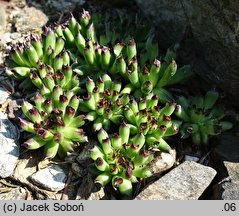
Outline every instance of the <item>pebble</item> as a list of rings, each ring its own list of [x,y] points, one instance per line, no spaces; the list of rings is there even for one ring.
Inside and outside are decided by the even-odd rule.
[[[41,187],[44,189],[52,191],[58,191],[62,190],[65,186],[65,182],[67,178],[67,175],[64,170],[60,166],[56,165],[52,165],[39,171],[30,176],[29,177],[33,183],[40,187]]]
[[[184,157],[185,161],[191,161],[198,162],[199,160],[199,158],[195,156],[187,155],[185,155],[185,159]]]
[[[159,152],[159,153],[155,155],[154,159],[149,165],[150,168],[154,174],[154,176],[157,176],[166,171],[170,169],[174,164],[176,160],[176,151],[171,149],[169,153],[163,152]]]

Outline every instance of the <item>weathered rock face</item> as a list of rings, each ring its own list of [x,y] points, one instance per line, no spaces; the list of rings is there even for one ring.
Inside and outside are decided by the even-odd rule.
[[[183,60],[191,64],[195,72],[201,75],[204,79],[216,84],[221,88],[235,96],[236,96],[239,89],[239,62],[237,59],[239,52],[238,22],[239,18],[238,10],[239,2],[235,0],[228,1],[230,0],[217,1],[213,0],[199,1],[173,0],[174,1],[160,0],[150,0],[146,1],[142,0],[136,0],[137,4],[147,16],[151,18],[158,25],[159,40],[160,44],[166,48],[174,43],[181,42],[183,52],[182,55]],[[239,103],[237,99],[237,104]]]

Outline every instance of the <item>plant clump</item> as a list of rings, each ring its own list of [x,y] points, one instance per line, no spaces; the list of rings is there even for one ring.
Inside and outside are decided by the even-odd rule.
[[[175,113],[178,117],[184,121],[180,131],[182,138],[186,138],[191,137],[194,144],[198,145],[203,144],[207,145],[210,136],[214,136],[232,128],[232,123],[225,121],[221,121],[225,114],[223,110],[219,107],[214,105],[217,101],[219,96],[218,92],[212,91],[208,91],[205,96],[196,96],[192,98],[191,103],[183,96],[178,99],[178,104]]]
[[[128,94],[123,94],[121,90],[121,86],[122,86],[121,82],[117,81],[113,81],[109,75],[106,74],[100,77],[95,82],[88,77],[86,83],[86,91],[87,89],[86,95],[81,98],[79,108],[82,112],[87,113],[85,119],[89,121],[93,122],[93,130],[98,131],[102,128],[109,130],[112,121],[115,125],[119,125],[122,119],[124,118],[123,113],[123,107],[129,102],[129,98]]]
[[[126,195],[131,196],[133,188],[132,183],[137,183],[139,179],[151,177],[153,173],[147,165],[154,159],[153,152],[145,149],[145,136],[141,133],[137,134],[133,136],[130,136],[130,128],[124,121],[119,128],[119,132],[112,135],[109,135],[105,130],[101,129],[98,134],[99,145],[94,147],[91,151],[91,158],[95,161],[91,169],[96,169],[95,174],[98,170],[98,174],[95,180],[96,183],[102,186],[104,186],[111,182],[112,186],[119,189],[120,193]]]
[[[172,136],[178,133],[181,122],[179,121],[173,120],[171,116],[174,112],[176,105],[177,104],[169,101],[161,107],[158,99],[157,95],[150,94],[145,98],[141,98],[138,103],[133,97],[125,107],[124,111],[124,115],[131,129],[131,134],[137,134],[141,133],[145,136],[146,140],[146,144],[148,148],[156,148],[159,150],[168,152],[171,148],[170,147],[165,140],[166,137]]]
[[[37,149],[44,146],[45,158],[54,158],[58,153],[60,157],[64,158],[68,152],[73,152],[78,143],[88,142],[88,139],[85,133],[81,127],[85,124],[85,115],[79,115],[77,110],[80,102],[77,96],[71,91],[63,91],[60,85],[55,85],[51,93],[43,95],[39,93],[35,93],[34,100],[35,106],[28,102],[24,102],[22,109],[23,112],[28,119],[28,120],[20,118],[20,123],[22,128],[26,131],[35,135],[33,137],[24,142],[24,145],[27,149],[32,150]]]
[[[84,133],[89,130],[89,124],[93,129],[93,133],[97,134],[98,144],[91,151],[91,157],[94,162],[88,167],[92,174],[96,176],[96,183],[102,186],[111,183],[114,188],[118,188],[120,193],[132,196],[133,184],[155,174],[150,167],[150,162],[155,159],[156,152],[169,152],[171,148],[168,138],[175,135],[180,131],[183,138],[192,137],[194,144],[208,143],[209,135],[216,135],[232,127],[232,123],[221,121],[225,113],[214,105],[218,98],[218,93],[210,91],[203,97],[193,97],[192,104],[184,97],[180,97],[176,102],[172,94],[167,87],[186,81],[193,73],[188,65],[180,67],[176,62],[176,54],[175,49],[168,49],[165,56],[160,57],[157,45],[153,41],[153,37],[150,33],[141,38],[140,45],[131,37],[121,41],[116,39],[118,34],[111,32],[107,29],[106,34],[96,35],[100,30],[96,31],[92,20],[101,20],[92,18],[88,11],[83,10],[78,22],[72,15],[66,23],[45,27],[40,34],[32,35],[25,44],[17,44],[10,52],[6,71],[8,75],[20,81],[20,87],[32,90],[35,94],[32,103],[25,101],[22,107],[25,118],[20,118],[21,127],[33,136],[23,143],[27,149],[32,150],[43,147],[45,152],[45,158],[53,158],[58,154],[61,158],[65,158],[67,154],[74,151],[79,144],[88,142],[88,134]]]

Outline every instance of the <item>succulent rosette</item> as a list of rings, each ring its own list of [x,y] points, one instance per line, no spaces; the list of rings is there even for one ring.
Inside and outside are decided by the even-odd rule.
[[[116,56],[114,62],[112,66],[109,70],[109,73],[114,74],[119,74],[125,79],[129,81],[128,88],[130,88],[135,97],[137,98],[146,96],[152,92],[158,96],[160,101],[163,102],[173,99],[172,95],[165,88],[165,87],[176,84],[185,80],[189,78],[192,74],[189,66],[184,66],[178,69],[175,60],[176,56],[175,52],[169,49],[167,52],[165,57],[160,61],[155,58],[152,64],[146,64],[142,67],[138,62],[137,50],[135,41],[132,38],[125,47],[119,43],[114,46],[114,52]],[[123,47],[119,52],[117,47]]]
[[[212,136],[217,135],[224,131],[228,130],[232,128],[232,123],[227,121],[222,121],[225,115],[223,109],[215,105],[217,101],[219,96],[218,92],[214,91],[208,91],[205,96],[192,97],[190,102],[183,96],[179,98],[177,102],[178,104],[176,107],[175,114],[184,121],[184,122],[180,130],[182,138],[186,138],[191,137],[194,144],[198,145],[203,144],[208,144],[209,137]]]
[[[28,120],[20,118],[20,123],[22,128],[26,131],[35,135],[24,143],[24,145],[27,149],[32,150],[44,147],[45,154],[45,158],[54,158],[58,153],[60,157],[64,158],[67,154],[67,152],[72,152],[76,146],[80,143],[87,142],[88,140],[81,126],[83,126],[85,122],[84,117],[86,116],[77,114],[77,110],[79,105],[79,101],[78,97],[73,92],[69,91],[63,91],[60,85],[55,85],[51,92],[43,95],[38,93],[34,96],[34,100],[35,106],[28,102],[24,102],[22,108],[23,112],[28,119]]]
[[[158,149],[162,151],[167,151],[167,152],[171,149],[165,140],[167,137],[172,136],[178,133],[180,126],[182,122],[177,120],[172,120],[172,115],[174,112],[177,104],[169,101],[164,105],[162,107],[158,99],[158,96],[151,93],[145,98],[140,98],[138,103],[134,98],[130,100],[128,104],[124,107],[124,115],[127,122],[130,127],[131,133],[132,134],[142,133],[146,139],[146,144],[148,147],[153,147]]]
[[[153,152],[149,151],[144,148],[145,140],[145,136],[141,133],[130,137],[130,129],[129,125],[124,122],[119,126],[119,132],[112,135],[110,135],[102,128],[98,133],[98,137],[99,145],[94,147],[91,151],[91,158],[95,161],[90,168],[91,172],[97,173],[97,177],[95,179],[95,183],[101,186],[105,186],[110,182],[114,188],[118,189],[121,194],[131,196],[133,191],[132,184],[138,182],[139,179],[148,178],[153,174],[149,167],[147,165],[154,159]]]
[[[86,87],[87,91],[86,95],[81,98],[80,103],[79,110],[80,110],[86,113],[85,119],[93,122],[93,130],[98,131],[102,128],[109,130],[112,122],[116,124],[120,124],[121,120],[124,118],[123,113],[123,107],[129,102],[129,98],[128,94],[121,94],[121,86],[122,86],[121,82],[115,81],[113,82],[109,76],[106,74],[101,77],[95,82],[89,77],[86,82]]]
[[[22,79],[28,77],[32,68],[38,69],[42,65],[49,66],[53,67],[53,70],[56,71],[61,69],[63,65],[70,65],[70,57],[69,53],[65,49],[65,40],[61,37],[57,37],[55,33],[52,28],[48,27],[44,27],[42,34],[31,34],[28,40],[25,44],[18,44],[13,46],[10,52],[9,65],[13,67],[13,70],[8,70],[8,74],[18,79]]]
[[[71,56],[70,52],[65,49],[65,39],[62,37],[58,37],[53,30],[49,27],[44,27],[42,35],[31,35],[29,41],[25,45],[21,44],[17,44],[11,50],[8,63],[11,68],[7,68],[6,71],[8,75],[14,78],[22,81],[19,86],[20,87],[26,89],[31,89],[33,84],[39,89],[47,87],[51,91],[55,85],[60,85],[65,90],[70,90],[77,94],[81,92],[79,85],[79,73],[77,74],[71,66],[72,65]]]

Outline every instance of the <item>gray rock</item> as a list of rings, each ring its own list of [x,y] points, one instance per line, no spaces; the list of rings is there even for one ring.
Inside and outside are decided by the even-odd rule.
[[[91,160],[90,154],[90,150],[93,149],[94,146],[98,144],[97,143],[95,140],[89,139],[88,143],[84,147],[77,157],[76,160],[81,164],[83,164],[89,162],[89,160]]]
[[[221,197],[222,200],[239,200],[239,182],[224,182],[221,186],[223,190]]]
[[[0,177],[5,178],[10,176],[13,174],[19,155],[19,148],[16,144],[14,140],[10,138],[7,138],[0,133],[0,144],[1,148],[0,155]]]
[[[42,11],[37,9],[33,7],[25,7],[24,9],[19,12],[19,14],[17,14],[14,20],[17,32],[27,32],[38,29],[47,24],[48,18]]]
[[[78,190],[77,196],[76,199],[79,200],[108,200],[115,199],[113,196],[107,193],[104,187],[98,188],[94,185],[94,182],[91,175],[89,174],[87,174],[82,180],[82,182]]]
[[[52,165],[39,171],[35,173],[29,177],[34,184],[47,190],[54,191],[59,191],[63,189],[65,185],[65,183],[67,176],[65,172],[60,166],[56,165]]]
[[[6,115],[1,112],[0,113],[0,144],[1,148],[0,155],[0,175],[3,179],[12,175],[16,165],[19,155],[19,147],[16,143],[16,141],[19,135],[19,133],[16,127],[7,119]]]
[[[226,161],[235,162],[239,162],[239,137],[231,135],[222,135],[218,136],[218,144],[213,151],[213,156],[215,161],[221,162]]]
[[[6,44],[11,43],[16,44],[18,42],[24,42],[25,39],[24,38],[20,33],[16,32],[13,33],[7,32],[3,34],[2,33],[0,40],[0,45],[4,46],[9,49],[11,48],[9,47],[7,47]]]
[[[2,104],[6,101],[9,96],[10,93],[5,89],[0,87],[0,104]]]
[[[12,188],[9,192],[3,193],[0,194],[0,200],[25,200],[27,193],[25,189],[21,187],[16,187],[18,188]]]
[[[222,186],[223,190],[224,190],[222,194],[222,199],[225,200],[239,200],[239,163],[234,163],[225,161],[224,164],[227,170],[229,176],[228,179],[230,181],[227,181],[223,182],[221,186]]]
[[[211,81],[211,84],[216,84],[227,92],[231,93],[236,99],[239,87],[239,76],[238,72],[239,68],[239,63],[237,59],[239,52],[238,25],[239,16],[238,12],[239,2],[235,0],[209,1],[211,0],[201,1],[180,1],[174,0],[170,1],[166,0],[136,0],[138,5],[146,15],[150,19],[157,24],[157,31],[159,35],[159,39],[160,45],[166,48],[178,42],[181,42],[182,49],[184,50],[181,54],[181,58],[191,64],[195,72],[207,81]],[[238,104],[238,100],[232,101]]]
[[[9,32],[5,32],[7,33],[2,34],[0,40],[0,44],[3,45],[11,42],[12,41],[11,37],[11,33]]]
[[[230,180],[234,182],[239,182],[239,163],[234,163],[226,161],[224,163],[225,168],[226,167]]]
[[[140,193],[135,199],[140,200],[195,200],[199,198],[212,181],[216,174],[215,170],[209,167],[204,166],[192,161],[186,161],[177,167],[149,186]]]
[[[184,160],[187,161],[191,161],[198,162],[199,161],[199,157],[189,155],[185,155]]]
[[[187,23],[187,19],[181,6],[181,5],[180,1],[152,0],[147,1],[141,0],[136,0],[136,2],[143,12],[148,17],[160,27],[156,30],[159,31],[160,39],[160,45],[165,45],[166,48],[171,45],[181,40],[184,34],[186,27],[185,23]]]
[[[218,144],[214,149],[212,153],[212,157],[218,168],[219,174],[219,178],[220,182],[214,185],[213,190],[213,199],[234,200],[239,199],[239,137],[231,135],[227,135],[226,134],[218,136]]]

